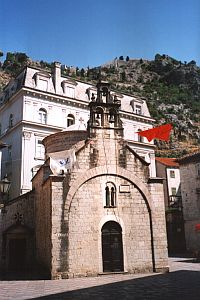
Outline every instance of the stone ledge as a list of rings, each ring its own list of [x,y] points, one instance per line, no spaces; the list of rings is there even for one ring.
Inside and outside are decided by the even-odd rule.
[[[98,273],[99,276],[108,275],[125,274],[123,275],[128,274],[128,271],[120,271],[118,272],[102,272]]]

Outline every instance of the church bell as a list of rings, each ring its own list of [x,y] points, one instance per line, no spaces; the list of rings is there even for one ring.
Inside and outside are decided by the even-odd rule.
[[[115,121],[115,115],[112,113],[110,113],[109,116],[109,123],[114,123]]]

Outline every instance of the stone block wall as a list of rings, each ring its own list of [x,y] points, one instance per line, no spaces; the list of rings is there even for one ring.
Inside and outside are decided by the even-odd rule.
[[[52,203],[51,184],[50,175],[49,180],[45,180],[45,174],[46,168],[44,167],[38,171],[37,176],[33,180],[33,187],[35,191],[35,221],[36,243],[36,259],[41,268],[49,272],[50,272],[51,268],[52,248],[51,234],[52,226],[51,211]]]
[[[100,129],[97,136],[91,139],[76,152],[77,160],[73,169],[65,176],[55,176],[51,175],[44,181],[44,172],[40,171],[32,183],[36,190],[36,231],[37,257],[50,269],[52,278],[66,278],[80,276],[91,276],[103,272],[101,231],[104,224],[109,221],[117,222],[122,228],[124,270],[131,273],[137,272],[160,271],[167,271],[168,265],[163,190],[162,183],[157,181],[148,182],[149,176],[148,164],[133,151],[127,147],[125,142],[110,129],[102,133]],[[112,207],[106,207],[106,195],[105,190],[107,182],[112,182],[116,188],[116,205]]]
[[[96,275],[103,271],[102,260],[101,230],[104,223],[110,220],[117,222],[122,228],[124,260],[124,270],[132,273],[156,270],[161,270],[165,271],[168,269],[167,250],[164,204],[163,189],[162,183],[158,182],[146,183],[149,177],[148,164],[138,157],[134,152],[127,148],[123,141],[119,137],[117,138],[113,131],[108,130],[106,134],[100,131],[98,137],[93,139],[77,153],[77,165],[68,176],[67,182],[63,182],[65,191],[62,192],[62,183],[56,183],[56,187],[52,187],[52,200],[56,208],[56,214],[53,218],[53,265],[52,278]],[[116,187],[117,199],[117,204],[115,208],[105,208],[105,192],[106,182],[114,182]],[[120,186],[124,186],[128,187],[128,192],[120,192]],[[120,160],[124,167],[120,167]]]
[[[200,178],[197,173],[197,162],[196,161],[185,164],[180,164],[181,188],[182,199],[183,211],[183,215],[185,223],[185,231],[186,245],[186,249],[190,252],[197,253],[200,249],[200,232],[195,229],[195,225],[200,224],[200,193],[197,191],[200,187]]]
[[[152,260],[150,230],[150,224],[148,210],[144,199],[137,189],[128,181],[119,177],[106,175],[104,175],[91,179],[81,186],[72,200],[69,218],[69,276],[79,276],[96,275],[103,271],[102,266],[102,261],[101,230],[103,225],[106,221],[113,220],[121,225],[122,229],[125,271],[134,272],[152,271],[153,267]],[[117,194],[117,203],[116,208],[105,208],[105,189],[107,181],[115,183]],[[125,185],[130,187],[130,192],[124,193],[119,192],[120,185]]]
[[[153,180],[149,180],[149,183],[148,187],[151,194],[152,204],[152,210],[151,208],[152,215],[152,219],[153,241],[154,246],[155,266],[155,270],[159,272],[160,271],[164,271],[162,272],[168,271],[168,262],[167,239],[166,228],[165,209],[164,198],[163,185],[162,181],[159,179],[151,179]]]
[[[68,246],[68,229],[66,225],[64,216],[65,214],[64,202],[63,191],[64,193],[63,187],[63,183],[64,177],[60,176],[61,177],[57,176],[52,178],[51,177],[52,200],[52,207],[51,211],[52,223],[52,230],[51,234],[52,246],[52,258],[51,275],[53,279],[57,279],[61,278],[60,273],[62,269],[63,275],[68,266],[67,263],[68,249],[67,244]],[[64,275],[61,277],[64,278]]]
[[[103,271],[102,258],[101,230],[103,225],[110,220],[119,223],[122,228],[122,233],[124,260],[124,270],[131,273],[152,271],[155,267],[155,271],[168,271],[165,219],[163,214],[164,210],[164,206],[162,190],[162,184],[151,184],[153,199],[153,204],[155,209],[152,213],[152,220],[150,220],[148,205],[139,189],[130,181],[119,176],[114,176],[103,174],[86,181],[76,192],[69,205],[69,212],[64,208],[64,219],[66,226],[62,228],[58,225],[63,222],[63,217],[61,196],[62,192],[61,183],[55,183],[58,190],[55,203],[57,209],[55,226],[53,225],[53,269],[52,278],[66,278],[80,276],[87,276],[96,275]],[[117,204],[115,208],[105,208],[105,190],[106,182],[112,182],[116,185],[117,197]],[[120,192],[120,186],[129,186],[129,192]],[[151,222],[154,230],[152,231],[154,243],[152,249]],[[152,260],[155,259],[155,264]]]

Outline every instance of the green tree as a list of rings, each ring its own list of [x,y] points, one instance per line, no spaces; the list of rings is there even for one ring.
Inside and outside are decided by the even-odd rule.
[[[162,56],[161,55],[157,53],[155,56],[155,61],[160,60],[161,60]]]
[[[15,61],[15,54],[10,52],[8,52],[6,56],[6,61],[13,62]]]
[[[124,70],[121,74],[121,80],[122,82],[126,81],[126,74]]]
[[[196,61],[192,60],[187,64],[190,65],[196,65]]]
[[[76,67],[76,76],[79,76],[80,74],[79,69],[80,68]]]
[[[24,53],[16,53],[16,60],[20,63],[26,63],[28,59],[28,56]]]
[[[85,71],[83,67],[80,72],[81,77],[85,77]]]

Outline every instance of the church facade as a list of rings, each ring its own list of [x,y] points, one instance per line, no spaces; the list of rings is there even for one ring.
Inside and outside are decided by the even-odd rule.
[[[32,180],[33,190],[9,203],[6,207],[7,212],[3,216],[3,234],[2,242],[3,248],[1,264],[6,269],[12,266],[11,249],[15,246],[24,251],[24,258],[15,256],[15,261],[21,260],[21,265],[32,267],[33,260],[49,272],[51,279],[70,278],[80,276],[92,276],[116,272],[164,272],[168,270],[168,263],[163,186],[162,178],[151,177],[149,165],[137,152],[132,149],[124,138],[123,128],[120,113],[121,102],[117,96],[112,97],[107,83],[100,81],[97,85],[97,94],[92,96],[89,106],[90,114],[87,130],[63,131],[47,136],[44,140],[46,160]],[[15,226],[11,225],[11,216],[15,213]]]

